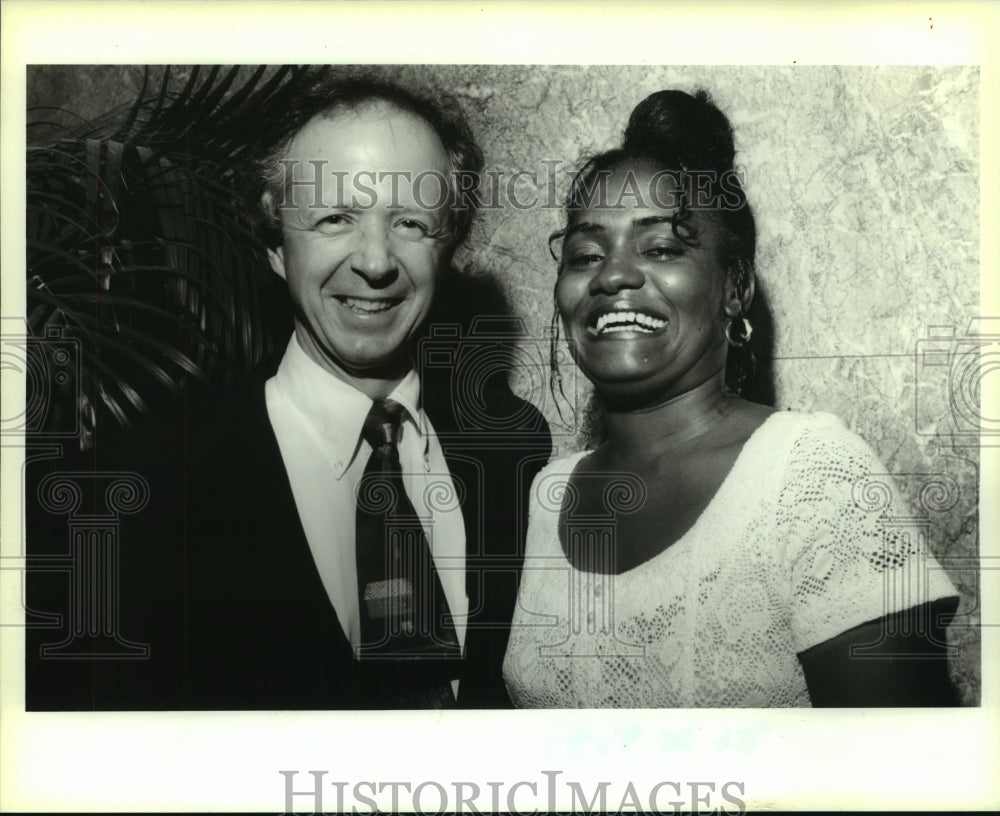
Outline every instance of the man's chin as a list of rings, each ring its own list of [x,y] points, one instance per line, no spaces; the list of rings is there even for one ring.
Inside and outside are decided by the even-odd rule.
[[[303,351],[316,363],[334,375],[348,382],[359,380],[397,380],[406,374],[412,366],[411,341],[404,335],[398,338],[384,332],[350,332],[351,343],[345,344],[343,340],[348,333],[342,330],[329,331],[326,338],[307,331],[303,332],[301,324],[295,331]]]
[[[329,357],[329,362],[342,372],[352,379],[365,380],[398,380],[413,367],[409,346],[401,350],[395,347],[391,351],[381,354],[375,349],[365,349],[363,353],[337,355]]]

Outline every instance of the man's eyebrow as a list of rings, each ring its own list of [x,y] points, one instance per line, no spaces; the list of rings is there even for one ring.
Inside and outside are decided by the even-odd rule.
[[[362,209],[343,205],[322,203],[319,207],[310,205],[303,208],[295,208],[300,212],[304,211],[306,217],[327,215],[331,213],[346,214],[357,214]]]

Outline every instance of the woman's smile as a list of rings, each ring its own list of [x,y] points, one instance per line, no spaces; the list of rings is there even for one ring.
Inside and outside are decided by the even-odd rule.
[[[623,301],[597,307],[591,311],[587,319],[587,335],[593,338],[628,338],[655,335],[663,331],[670,321],[658,310],[629,301]]]

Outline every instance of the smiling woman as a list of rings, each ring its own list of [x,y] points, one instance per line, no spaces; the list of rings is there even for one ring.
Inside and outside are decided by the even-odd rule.
[[[700,231],[689,223],[684,229],[675,229],[678,208],[667,209],[636,196],[632,204],[588,207],[575,214],[564,239],[562,272],[556,288],[557,303],[580,369],[598,386],[605,401],[620,403],[656,401],[690,391],[725,365],[726,349],[723,339],[726,308],[737,312],[742,308],[718,261],[721,238],[718,227],[707,218]],[[655,190],[656,169],[648,163],[626,166],[617,165],[607,171],[609,189],[619,202],[622,193],[638,185],[638,189]],[[661,389],[663,394],[648,394],[649,389]]]
[[[504,671],[511,697],[520,706],[591,707],[744,707],[834,705],[943,705],[955,703],[945,660],[944,620],[955,608],[957,593],[921,543],[887,523],[865,493],[875,483],[900,502],[895,486],[869,447],[831,414],[782,412],[741,399],[752,327],[747,317],[754,294],[755,223],[733,168],[733,135],[728,121],[704,92],[660,91],[633,110],[621,146],[590,159],[575,177],[567,201],[567,227],[552,237],[559,243],[556,306],[576,363],[592,383],[607,435],[597,448],[556,460],[534,481],[524,575]]]

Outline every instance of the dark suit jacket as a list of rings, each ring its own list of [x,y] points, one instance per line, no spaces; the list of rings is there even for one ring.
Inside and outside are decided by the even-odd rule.
[[[304,709],[406,707],[397,696],[417,681],[413,671],[363,667],[355,659],[313,562],[265,406],[263,384],[275,366],[260,370],[250,384],[202,417],[185,419],[172,429],[72,465],[63,478],[52,473],[66,468],[56,459],[29,466],[26,493],[29,553],[26,699],[28,710],[127,709]],[[459,706],[498,707],[509,705],[500,675],[522,562],[529,486],[550,453],[551,439],[541,414],[501,385],[487,385],[482,403],[467,404],[449,371],[427,371],[423,385],[424,406],[440,438],[449,469],[459,491],[468,545],[467,572],[470,618],[460,675]],[[137,512],[120,496],[109,512],[110,484],[140,478],[133,504],[148,503]],[[84,493],[72,512],[54,499],[60,479],[75,481]],[[115,538],[119,567],[114,574]]]

